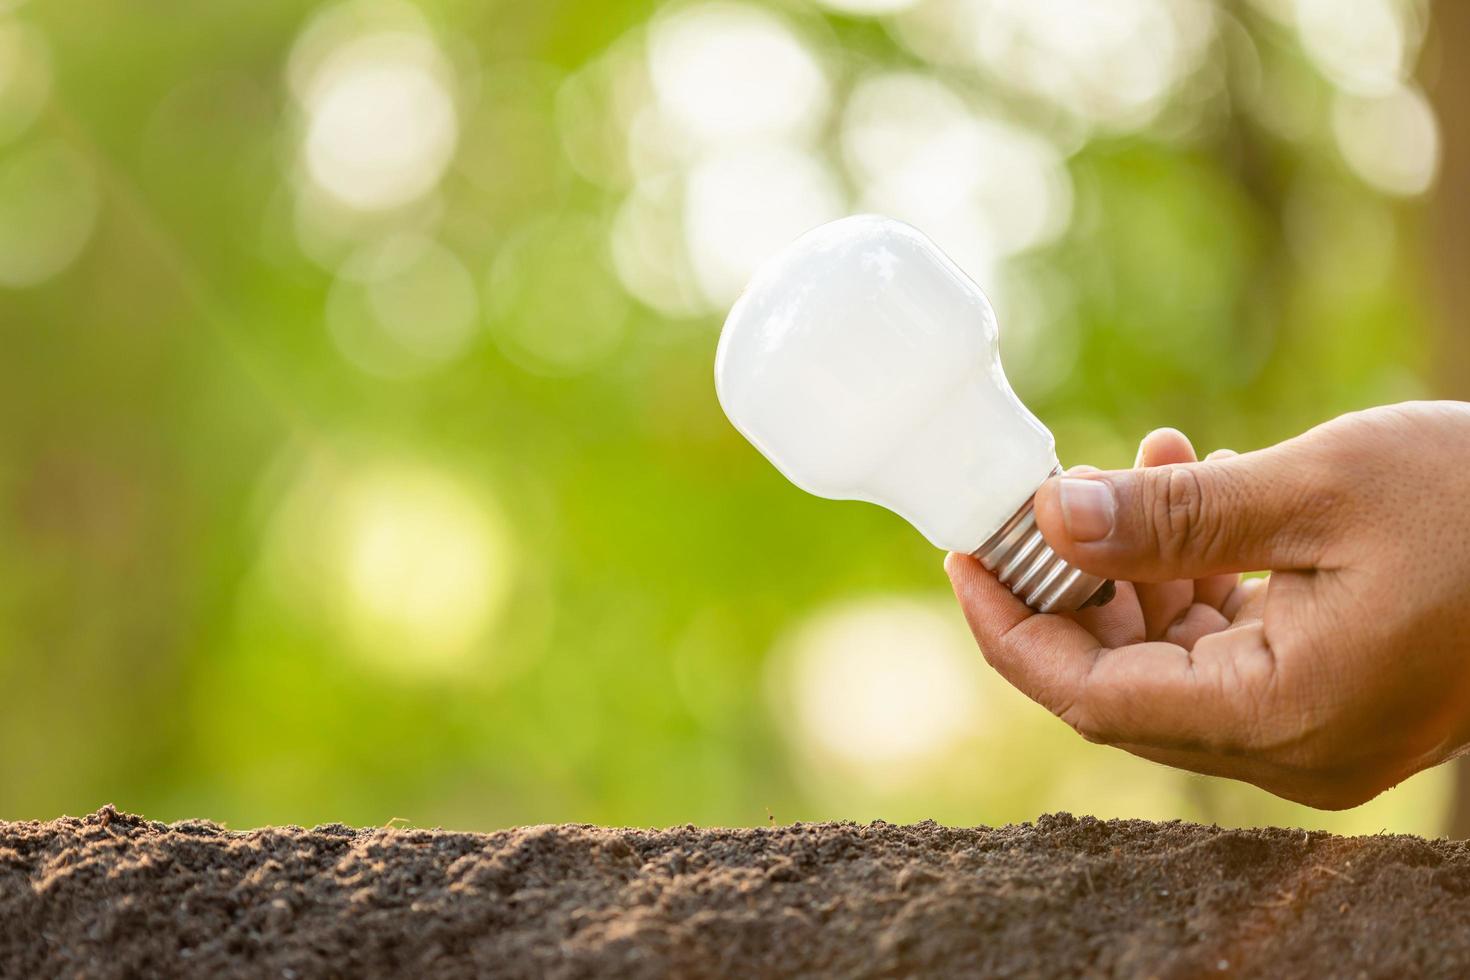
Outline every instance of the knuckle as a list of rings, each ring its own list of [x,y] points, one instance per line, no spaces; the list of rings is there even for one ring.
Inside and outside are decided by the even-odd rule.
[[[1214,548],[1219,532],[1211,516],[1215,511],[1207,497],[1209,491],[1194,468],[1187,466],[1175,466],[1160,471],[1156,477],[1151,500],[1150,522],[1158,551],[1164,558],[1178,560],[1187,552],[1198,552],[1202,548]]]
[[[1193,470],[1187,467],[1179,467],[1169,470],[1166,487],[1165,498],[1170,530],[1174,537],[1181,539],[1190,539],[1199,528],[1203,506],[1203,490],[1198,477]]]

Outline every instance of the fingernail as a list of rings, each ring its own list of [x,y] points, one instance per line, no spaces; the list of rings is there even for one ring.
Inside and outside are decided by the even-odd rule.
[[[1066,530],[1073,540],[1079,542],[1092,542],[1104,539],[1111,533],[1114,523],[1115,504],[1111,486],[1107,481],[1063,478],[1060,482],[1060,501]]]

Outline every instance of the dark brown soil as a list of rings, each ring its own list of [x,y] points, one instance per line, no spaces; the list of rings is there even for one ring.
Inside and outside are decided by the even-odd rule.
[[[405,829],[281,828],[232,833],[205,821],[165,825],[107,809],[81,819],[0,824],[0,977],[374,977],[913,976],[937,974],[1191,976],[1470,976],[1470,847],[1397,835],[1351,838],[1280,829],[1237,831],[1191,825],[1048,816],[1034,823],[1000,828],[827,824],[735,830],[628,830],[578,826],[531,827],[483,835]]]

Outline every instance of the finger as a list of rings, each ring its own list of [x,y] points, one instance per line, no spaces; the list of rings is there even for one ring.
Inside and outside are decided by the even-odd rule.
[[[1275,659],[1265,641],[1263,624],[1251,622],[1200,638],[1192,652],[1170,643],[1154,642],[1108,650],[1078,624],[1064,617],[1032,613],[973,558],[952,553],[945,563],[956,593],[985,658],[1008,681],[1091,740],[1210,752],[1238,752],[1251,743],[1254,715],[1266,701],[1275,671]]]
[[[1195,595],[1194,583],[1188,579],[1166,582],[1137,584],[1136,589],[1145,624],[1145,639],[1161,639],[1169,626],[1184,615],[1194,601]],[[1161,428],[1151,432],[1141,441],[1134,467],[1142,468],[1179,463],[1194,462],[1196,458],[1195,450],[1186,436],[1176,428]]]
[[[1235,589],[1241,578],[1237,573],[1223,573],[1218,575],[1204,577],[1195,581],[1194,592],[1194,601],[1219,609],[1223,608],[1223,604]]]
[[[1195,580],[1195,602],[1201,602],[1219,609],[1238,583],[1239,575],[1235,573],[1226,573],[1218,575],[1205,577]],[[1213,450],[1205,458],[1206,462],[1226,459],[1239,455],[1234,451],[1227,448]]]
[[[1331,511],[1333,495],[1323,468],[1308,463],[1305,449],[1284,445],[1215,461],[1049,478],[1035,494],[1036,519],[1048,543],[1066,560],[1094,574],[1135,581],[1157,582],[1260,569],[1298,569],[1315,567],[1324,545],[1324,519]]]
[[[1162,639],[1192,651],[1197,642],[1205,636],[1219,632],[1231,626],[1231,621],[1215,607],[1201,603],[1195,603],[1164,630]]]
[[[1196,460],[1196,453],[1190,440],[1178,429],[1166,427],[1153,430],[1141,440],[1139,450],[1133,468],[1142,468],[1179,462],[1192,462]]]
[[[1085,684],[1095,656],[1102,649],[1095,638],[1075,622],[1061,615],[1037,614],[1018,599],[973,557],[951,552],[944,563],[956,595],[984,658],[1008,682],[1044,707],[1066,720],[1072,704]]]
[[[1249,578],[1241,580],[1235,589],[1221,606],[1222,614],[1233,621],[1239,621],[1243,619],[1263,619],[1269,578]]]
[[[1275,658],[1265,641],[1263,624],[1251,623],[1201,637],[1190,652],[1170,643],[1154,642],[1105,652],[1098,657],[1072,707],[1074,724],[1093,740],[1131,743],[1220,754],[1243,751],[1253,743],[1255,715],[1266,703],[1275,670]]]
[[[1066,615],[1097,639],[1100,644],[1110,648],[1140,643],[1147,639],[1143,615],[1133,583],[1116,581],[1114,598],[1105,605],[1086,608]]]
[[[1100,606],[1091,606],[1069,613],[1063,613],[1080,625],[1106,646],[1110,647],[1142,642],[1146,637],[1146,628],[1137,593],[1132,583],[1115,581],[1113,598]],[[1098,468],[1083,463],[1066,469],[1067,474],[1101,472]],[[1139,452],[1141,457],[1144,447],[1141,443]]]

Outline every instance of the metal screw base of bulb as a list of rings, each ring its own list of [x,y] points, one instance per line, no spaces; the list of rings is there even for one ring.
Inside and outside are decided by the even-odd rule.
[[[1114,582],[1087,573],[1069,564],[1054,552],[1044,539],[1036,524],[1032,498],[978,549],[972,554],[1019,598],[1032,608],[1043,613],[1069,612],[1088,607],[1104,605],[1114,597]]]

